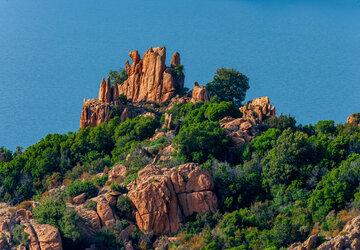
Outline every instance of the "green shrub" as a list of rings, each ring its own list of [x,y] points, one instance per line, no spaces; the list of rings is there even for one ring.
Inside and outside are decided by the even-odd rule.
[[[123,94],[120,94],[119,98],[120,102],[124,105],[126,105],[128,101],[127,98],[127,96],[122,93]]]
[[[104,231],[101,231],[100,233],[96,235],[95,242],[96,248],[98,249],[102,249],[117,250],[124,249],[124,245],[123,244],[117,236],[112,233]]]
[[[84,208],[87,209],[96,211],[97,209],[97,202],[92,200],[89,200],[85,203]]]
[[[123,193],[125,193],[127,191],[126,188],[119,184],[118,182],[114,181],[112,183],[111,181],[110,188],[111,190],[116,191]]]
[[[217,122],[204,121],[200,123],[191,123],[191,124],[182,126],[180,130],[178,135],[174,138],[173,142],[179,150],[179,156],[182,157],[188,161],[200,162],[201,163],[212,157],[215,157],[219,159],[223,159],[226,154],[227,147],[231,146],[231,139],[226,136],[226,132],[221,128]]]
[[[83,181],[75,180],[67,189],[68,195],[72,197],[78,196],[79,195],[83,193],[87,193],[86,194],[87,199],[89,199],[96,196],[98,192],[98,190],[96,186],[90,181]]]
[[[295,117],[293,117],[289,115],[285,115],[281,114],[279,117],[273,116],[272,116],[264,122],[265,124],[266,125],[271,128],[276,128],[281,130],[281,131],[285,130],[289,128],[293,130],[296,128],[296,122]]]
[[[131,202],[129,198],[130,197],[124,196],[119,196],[117,202],[116,208],[117,206],[117,210],[119,217],[125,217],[125,216],[131,209]]]
[[[15,246],[21,245],[26,246],[28,246],[29,242],[28,236],[29,236],[24,230],[25,226],[23,225],[17,225],[12,231],[12,240]]]
[[[81,220],[78,214],[71,208],[67,208],[64,201],[60,199],[44,198],[41,203],[34,208],[33,213],[33,217],[38,223],[43,224],[48,224],[53,226],[59,229],[61,233],[65,240],[74,242],[81,238],[81,228],[76,225]]]
[[[184,67],[183,65],[179,64],[180,65],[176,65],[175,68],[175,72],[179,77],[183,71]]]
[[[152,116],[141,117],[137,117],[132,119],[128,119],[119,125],[115,130],[115,138],[117,139],[123,136],[129,136],[131,141],[132,140],[143,140],[150,137],[154,134],[156,128],[160,125],[159,121],[155,119],[154,120]]]
[[[105,185],[108,179],[108,176],[107,175],[102,177],[96,178],[95,177],[92,181],[93,184],[97,187],[101,187]]]
[[[236,106],[240,106],[242,102],[245,98],[246,93],[249,88],[249,78],[235,69],[220,68],[216,72],[213,78],[212,82],[208,83],[206,86],[209,92],[210,96],[217,96],[223,101],[229,101],[233,102]]]

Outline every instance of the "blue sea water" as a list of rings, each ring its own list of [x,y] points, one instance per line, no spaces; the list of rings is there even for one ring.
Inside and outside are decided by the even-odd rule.
[[[179,51],[185,68],[187,87],[192,88],[194,81],[204,84],[210,81],[216,69],[220,67],[236,68],[250,78],[250,87],[246,100],[268,95],[279,113],[294,115],[299,123],[315,123],[319,120],[334,120],[338,123],[345,122],[348,115],[360,111],[360,0],[315,0],[311,1],[259,0],[184,0],[180,1],[158,0],[0,0],[0,144],[13,150],[18,145],[25,148],[49,133],[65,133],[78,130],[83,99],[96,98],[101,78],[106,76],[109,70],[124,67],[128,52],[137,48],[142,55],[149,47],[167,46],[168,64],[174,51]]]

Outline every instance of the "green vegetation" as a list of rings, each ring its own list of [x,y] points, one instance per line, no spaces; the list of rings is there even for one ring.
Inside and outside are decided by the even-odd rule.
[[[96,196],[98,192],[97,188],[92,182],[88,181],[81,181],[77,180],[68,186],[68,194],[72,197],[78,196],[79,195],[83,193],[85,193],[87,198],[89,199]]]
[[[13,236],[12,240],[15,246],[21,245],[26,246],[28,246],[29,241],[28,237],[29,235],[25,232],[24,231],[25,226],[23,225],[17,225],[12,231],[12,236]]]
[[[82,233],[81,228],[76,225],[81,220],[78,214],[72,209],[66,207],[65,202],[61,199],[45,198],[39,205],[34,208],[33,212],[33,216],[35,220],[39,223],[44,224],[49,224],[58,228],[64,238],[66,243],[70,241],[74,242],[80,239]]]
[[[139,171],[152,162],[156,155],[164,153],[170,145],[175,149],[171,154],[171,159],[167,161],[159,159],[157,163],[164,168],[171,168],[187,162],[196,162],[213,176],[219,210],[214,214],[194,214],[186,218],[175,242],[169,243],[173,248],[192,249],[219,249],[223,248],[246,249],[283,249],[295,242],[306,240],[311,234],[318,233],[321,237],[338,235],[347,221],[360,214],[360,131],[357,124],[336,124],[332,121],[321,121],[313,125],[297,125],[294,117],[287,115],[273,116],[256,127],[261,133],[249,143],[236,147],[232,140],[220,126],[219,121],[227,116],[238,118],[243,117],[237,106],[243,101],[248,87],[248,78],[235,70],[219,69],[208,87],[213,98],[211,102],[199,103],[175,104],[168,112],[172,117],[171,128],[160,129],[164,123],[165,114],[160,120],[151,116],[139,117],[120,122],[119,112],[113,111],[111,120],[96,127],[87,127],[75,133],[61,134],[50,134],[23,152],[20,148],[14,153],[2,147],[1,151],[4,160],[0,161],[0,201],[15,204],[20,208],[30,209],[33,199],[40,203],[33,209],[33,217],[39,223],[46,223],[58,228],[64,241],[64,246],[73,249],[94,243],[98,249],[122,249],[124,245],[117,236],[129,225],[130,215],[135,213],[135,208],[126,194],[126,186],[137,179]],[[73,209],[66,207],[65,202],[82,193],[86,193],[87,198],[97,196],[100,189],[106,185],[106,190],[118,191],[122,194],[113,205],[114,211],[119,218],[113,226],[105,227],[90,241],[85,241],[83,232],[80,226],[83,222]],[[128,235],[136,249],[153,248],[155,236],[135,230]],[[108,181],[106,174],[112,166],[121,163],[127,167],[125,181]],[[14,245],[28,245],[27,237],[20,225],[12,230]],[[87,200],[84,209],[96,210],[97,202]],[[164,133],[152,140],[156,129]],[[58,191],[54,196],[50,189]],[[150,182],[159,182],[155,177]],[[163,115],[159,110],[156,117]]]
[[[222,101],[232,101],[235,105],[240,106],[242,101],[245,99],[246,92],[249,88],[249,80],[246,76],[234,69],[219,68],[216,72],[212,81],[206,85],[209,92],[210,96],[217,96]]]
[[[126,70],[121,68],[120,67],[119,71],[113,70],[109,71],[110,81],[110,82],[113,87],[116,83],[121,84],[128,79],[128,75]]]
[[[183,71],[184,67],[184,65],[178,64],[180,65],[176,65],[175,68],[175,72],[179,77]]]

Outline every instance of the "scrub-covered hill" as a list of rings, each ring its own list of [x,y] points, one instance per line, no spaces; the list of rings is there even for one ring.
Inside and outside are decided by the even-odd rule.
[[[3,146],[0,151],[0,213],[0,249],[252,249],[312,249],[318,247],[322,249],[358,249],[360,240],[360,189],[360,150],[358,114],[351,115],[346,124],[336,124],[332,121],[320,121],[314,125],[301,125],[290,115],[277,115],[268,97],[261,97],[243,104],[250,79],[234,69],[218,69],[213,80],[204,87],[195,82],[192,92],[184,88],[184,68],[180,63],[180,54],[174,53],[169,68],[165,66],[166,48],[150,48],[141,59],[137,51],[130,52],[133,64],[126,63],[124,71],[111,71],[107,81],[103,80],[100,85],[99,98],[84,101],[81,119],[81,128],[75,133],[49,135],[24,151],[11,152]]]

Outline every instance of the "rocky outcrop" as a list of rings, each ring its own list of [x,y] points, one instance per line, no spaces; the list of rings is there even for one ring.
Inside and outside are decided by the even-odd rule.
[[[203,102],[210,101],[210,96],[208,91],[205,86],[199,86],[198,82],[196,82],[195,81],[194,86],[192,93],[192,96],[193,102]]]
[[[98,99],[86,100],[85,98],[84,101],[82,112],[80,119],[80,128],[83,128],[89,126],[94,127],[102,123],[102,122],[106,122],[110,120],[110,110],[114,106],[108,103],[104,103]]]
[[[359,125],[360,125],[360,113],[354,113],[356,114],[352,114],[347,118],[347,122],[348,124],[351,123],[355,123]]]
[[[101,197],[97,200],[97,213],[101,220],[102,225],[105,226],[110,226],[114,224],[116,219],[113,212],[111,207],[109,203],[105,198]]]
[[[73,202],[76,204],[80,204],[84,202],[86,199],[86,194],[84,193],[81,194],[73,198]]]
[[[318,239],[318,235],[313,235],[308,238],[304,243],[295,243],[288,248],[290,250],[306,250],[311,249],[326,250],[330,249],[333,250],[337,250],[348,249],[355,250],[360,249],[360,216],[358,216],[349,221],[344,227],[342,232],[337,236],[326,241],[316,248],[319,243]]]
[[[134,182],[128,185],[129,192],[128,196],[131,200],[137,209],[136,217],[137,224],[140,229],[148,232],[152,232],[157,235],[172,233],[176,233],[179,229],[185,217],[190,215],[195,212],[200,213],[207,211],[215,212],[217,209],[217,198],[213,191],[214,187],[214,183],[210,174],[197,166],[196,164],[191,163],[182,165],[177,168],[168,169],[164,169],[159,166],[150,164],[142,170],[138,172],[138,179]]]
[[[254,138],[259,135],[260,132],[257,128],[257,126],[270,117],[275,115],[275,107],[271,106],[270,101],[268,97],[261,97],[249,102],[243,106],[238,109],[243,113],[243,117],[237,119],[230,117],[226,117],[219,121],[220,125],[226,132],[228,136],[232,137],[233,141],[234,141],[236,146],[239,146],[243,143],[249,143]]]
[[[118,100],[117,101],[103,102],[98,99],[94,99],[88,100],[85,99],[80,120],[80,128],[84,128],[88,126],[94,127],[104,122],[108,122],[111,118],[112,109],[115,109],[116,113],[120,118],[121,122],[125,121],[128,118],[132,118],[147,112],[146,109],[143,109],[134,105],[129,104],[125,105]]]
[[[50,225],[44,224],[35,224],[34,223],[33,228],[37,236],[37,237],[40,247],[41,250],[58,250],[63,249],[62,247],[62,243],[60,233],[58,229]]]
[[[175,52],[171,61],[171,67],[166,67],[165,63],[166,57],[166,47],[161,47],[157,48],[150,48],[144,55],[142,60],[137,50],[128,53],[133,62],[131,66],[127,60],[126,65],[126,69],[128,76],[127,80],[120,84],[116,83],[112,86],[109,76],[106,81],[103,77],[99,90],[99,98],[88,100],[84,99],[84,103],[80,120],[80,127],[83,128],[89,126],[95,127],[103,122],[109,121],[111,117],[111,110],[117,107],[118,114],[121,118],[122,122],[129,118],[136,117],[139,113],[139,109],[132,104],[126,105],[120,102],[119,97],[123,93],[132,103],[147,102],[152,102],[165,103],[175,96],[175,93],[184,88],[184,74],[174,68],[180,64],[180,54]]]
[[[162,103],[169,101],[174,96],[176,91],[181,90],[184,86],[184,79],[185,77],[183,73],[177,73],[174,67],[180,64],[180,55],[176,51],[171,61],[171,67],[166,67],[165,63],[166,57],[166,47],[159,47],[157,48],[151,48],[143,55],[143,59],[140,58],[138,51],[135,50],[128,53],[132,60],[132,64],[131,66],[127,60],[126,65],[126,70],[129,78],[121,84],[113,87],[118,89],[118,93],[126,95],[132,102],[146,102],[150,101]]]
[[[79,215],[81,217],[84,224],[83,226],[82,224],[83,231],[88,237],[92,237],[93,236],[100,231],[101,227],[101,222],[99,217],[96,211],[88,209],[83,208],[83,206],[79,206],[75,208],[75,210]]]
[[[44,224],[38,224],[33,220],[29,218],[27,211],[31,213],[30,211],[16,208],[17,207],[12,207],[5,203],[0,203],[0,234],[2,235],[2,239],[0,243],[0,248],[3,249],[5,245],[12,246],[12,232],[14,228],[20,225],[24,225],[24,231],[28,234],[29,244],[29,249],[32,250],[44,250],[42,249],[48,250],[52,249],[59,250],[63,249],[62,244],[60,233],[58,229],[50,225]]]
[[[276,112],[276,111],[275,107],[270,104],[270,102],[269,97],[260,97],[248,102],[248,103],[238,109],[243,113],[243,118],[252,119],[253,119],[257,120],[261,122],[272,116],[275,116]]]
[[[115,181],[120,181],[124,180],[125,176],[126,176],[126,172],[128,168],[125,166],[121,164],[114,166],[109,172],[108,174],[108,178],[110,182]]]
[[[288,249],[289,250],[310,250],[315,248],[318,242],[319,238],[317,234],[313,234],[315,235],[311,235],[304,243],[295,243],[291,245]]]
[[[333,250],[348,249],[346,248],[353,249],[360,249],[360,216],[353,219],[347,223],[343,229],[343,231],[345,235],[340,235],[320,245],[317,249],[320,250],[335,249]]]
[[[98,98],[89,100],[84,99],[84,103],[80,120],[80,127],[83,128],[90,126],[94,127],[102,123],[110,120],[113,109],[117,108],[117,113],[120,117],[122,122],[128,118],[132,118],[146,111],[141,109],[142,105],[151,102],[168,104],[168,111],[175,103],[204,102],[211,100],[209,94],[206,88],[195,82],[192,93],[182,95],[178,94],[184,87],[185,74],[181,71],[183,67],[180,63],[180,55],[177,51],[173,54],[170,67],[165,66],[166,54],[166,47],[150,48],[143,55],[142,60],[137,50],[132,51],[128,54],[132,60],[132,65],[127,61],[125,67],[128,77],[123,83],[111,83],[110,77],[103,78],[100,85]],[[124,94],[128,100],[128,104],[121,103],[119,96]]]
[[[110,102],[117,99],[113,98],[113,90],[111,86],[110,79],[109,75],[108,77],[106,83],[104,78],[103,78],[100,86],[99,93],[99,97],[98,99],[103,102]]]

